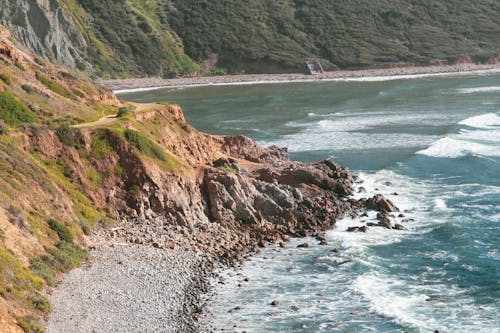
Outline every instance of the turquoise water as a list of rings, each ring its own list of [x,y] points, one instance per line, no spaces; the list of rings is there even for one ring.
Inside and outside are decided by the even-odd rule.
[[[344,232],[348,226],[360,224],[359,220],[341,220],[336,230],[328,232],[329,245],[324,247],[309,239],[310,249],[297,249],[295,239],[287,249],[269,248],[246,263],[240,272],[227,273],[225,284],[216,288],[217,297],[211,303],[217,329],[239,332],[352,332],[500,332],[500,73],[495,74],[356,82],[299,83],[171,89],[129,94],[125,98],[140,101],[164,101],[181,104],[189,121],[200,130],[220,134],[244,134],[264,145],[288,146],[294,159],[310,161],[332,156],[358,174],[369,193],[383,192],[404,209],[412,211],[406,215],[416,221],[403,223],[407,229],[401,232],[372,227],[367,234]],[[268,304],[276,299],[281,303],[276,308]],[[332,248],[341,248],[340,253],[333,253]],[[230,312],[236,305],[242,309]]]

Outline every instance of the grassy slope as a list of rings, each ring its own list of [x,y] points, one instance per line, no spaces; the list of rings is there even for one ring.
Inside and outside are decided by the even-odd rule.
[[[481,61],[500,53],[500,3],[494,0],[482,0],[473,2],[432,0],[423,2],[408,0],[365,0],[343,1],[321,0],[252,0],[248,1],[234,0],[211,1],[205,0],[173,0],[176,10],[169,12],[169,23],[183,40],[188,54],[197,60],[206,59],[210,53],[219,53],[220,65],[234,71],[243,70],[259,72],[271,69],[288,71],[303,68],[303,61],[307,56],[321,58],[328,67],[358,67],[399,62],[406,62],[424,64],[437,59],[454,61],[462,57],[472,56]]]

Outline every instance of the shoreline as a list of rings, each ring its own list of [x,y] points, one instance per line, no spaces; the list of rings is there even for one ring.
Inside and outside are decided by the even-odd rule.
[[[500,64],[489,64],[485,65],[473,64],[458,64],[456,65],[426,66],[414,66],[398,67],[378,69],[344,70],[333,71],[315,75],[310,75],[297,73],[277,74],[251,74],[216,76],[202,77],[190,77],[171,79],[165,79],[157,77],[110,80],[106,80],[98,81],[98,83],[113,91],[116,94],[122,94],[162,89],[167,88],[177,88],[207,86],[242,85],[286,83],[322,82],[335,81],[351,81],[355,82],[364,81],[383,81],[390,80],[462,75],[473,74],[486,74],[500,72]]]

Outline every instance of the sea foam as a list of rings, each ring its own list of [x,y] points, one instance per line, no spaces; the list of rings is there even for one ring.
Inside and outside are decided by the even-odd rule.
[[[473,130],[462,128],[456,133],[440,139],[432,144],[427,148],[416,153],[432,157],[447,158],[457,158],[469,155],[476,155],[494,157],[500,156],[500,149],[499,145],[500,139],[500,116],[494,113],[490,113],[468,118],[457,124],[469,128],[473,128]]]

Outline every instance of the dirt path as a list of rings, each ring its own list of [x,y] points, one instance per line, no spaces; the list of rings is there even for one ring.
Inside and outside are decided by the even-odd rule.
[[[84,123],[72,126],[74,128],[86,128],[99,127],[112,124],[114,122],[119,118],[115,115],[109,115],[103,117],[96,121],[92,122]]]

